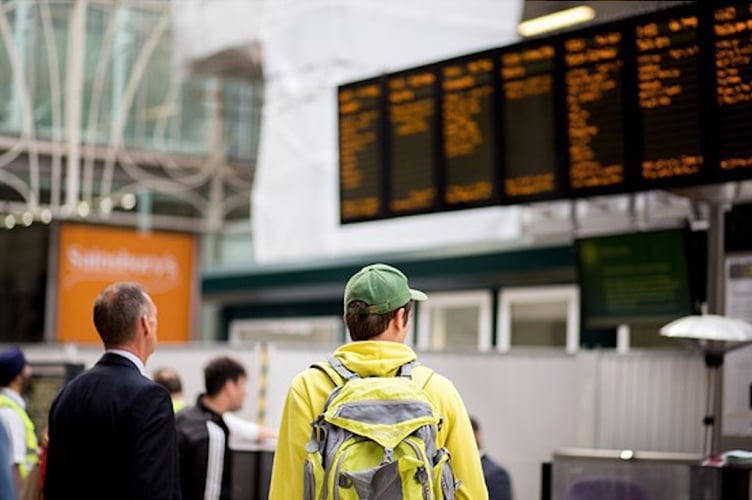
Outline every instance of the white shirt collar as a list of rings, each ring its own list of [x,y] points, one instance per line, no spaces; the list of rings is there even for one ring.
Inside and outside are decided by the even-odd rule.
[[[15,402],[20,406],[26,410],[26,404],[24,399],[15,391],[5,386],[0,392],[4,395],[9,398]]]
[[[134,363],[141,373],[142,375],[147,376],[143,362],[133,353],[125,350],[119,349],[107,349],[106,352],[116,354],[124,357]]]

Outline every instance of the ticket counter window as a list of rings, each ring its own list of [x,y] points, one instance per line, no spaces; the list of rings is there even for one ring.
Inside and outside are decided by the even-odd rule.
[[[569,352],[576,352],[579,344],[579,295],[576,286],[559,286],[555,287],[541,287],[507,288],[500,293],[498,314],[499,324],[497,350],[504,352],[514,348],[539,347],[560,348]]]
[[[491,349],[492,297],[490,292],[478,291],[469,292],[441,293],[431,293],[428,301],[419,303],[418,320],[418,338],[417,347],[422,350],[443,351],[487,351]]]
[[[510,341],[512,346],[559,347],[565,348],[566,344],[567,308],[566,302],[559,301],[555,302],[545,302],[533,304],[514,304],[510,305],[511,321]]]

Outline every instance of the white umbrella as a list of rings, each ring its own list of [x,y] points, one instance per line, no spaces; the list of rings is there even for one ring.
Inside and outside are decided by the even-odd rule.
[[[704,421],[706,431],[705,436],[705,453],[712,461],[718,452],[717,447],[720,439],[719,432],[719,426],[714,425],[721,406],[722,388],[722,381],[719,370],[722,365],[725,353],[748,344],[752,342],[752,324],[743,320],[717,315],[708,314],[687,316],[677,319],[663,326],[659,331],[662,336],[680,339],[690,343],[704,353],[704,358],[708,373],[707,411]]]
[[[752,342],[752,324],[743,320],[717,315],[705,314],[707,315],[695,315],[682,317],[667,324],[660,329],[660,334],[667,337],[729,342]]]

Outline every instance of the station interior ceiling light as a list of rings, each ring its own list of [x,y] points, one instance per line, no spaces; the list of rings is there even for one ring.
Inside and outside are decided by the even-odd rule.
[[[525,0],[523,4],[522,17],[518,27],[519,34],[523,37],[530,37],[547,34],[570,28],[577,28],[590,24],[601,23],[627,16],[631,16],[646,12],[667,8],[677,4],[692,3],[686,0],[680,1],[560,1],[538,0]]]

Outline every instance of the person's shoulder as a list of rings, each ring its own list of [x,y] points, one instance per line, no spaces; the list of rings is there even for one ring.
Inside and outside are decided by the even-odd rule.
[[[194,404],[195,405],[189,405],[185,407],[176,413],[176,420],[181,421],[188,421],[198,419],[204,419],[204,413],[199,406]]]
[[[200,440],[204,438],[207,432],[206,423],[211,418],[197,405],[192,405],[181,410],[175,417],[176,430],[178,435],[188,439],[189,441]]]
[[[460,399],[459,392],[453,382],[447,377],[432,370],[428,375],[427,380],[423,385],[424,390],[435,402],[453,406],[457,404],[456,402]]]
[[[329,379],[334,375],[329,375],[328,366],[328,362],[324,360],[313,363],[309,366],[295,375],[290,386],[297,386],[299,387],[304,386],[313,382],[318,382],[322,380]]]
[[[0,421],[6,422],[15,421],[21,421],[21,418],[17,411],[9,406],[0,406]]]
[[[454,384],[450,379],[428,366],[420,364],[413,370],[417,377],[422,377],[426,379],[425,390],[445,390],[456,391]]]

